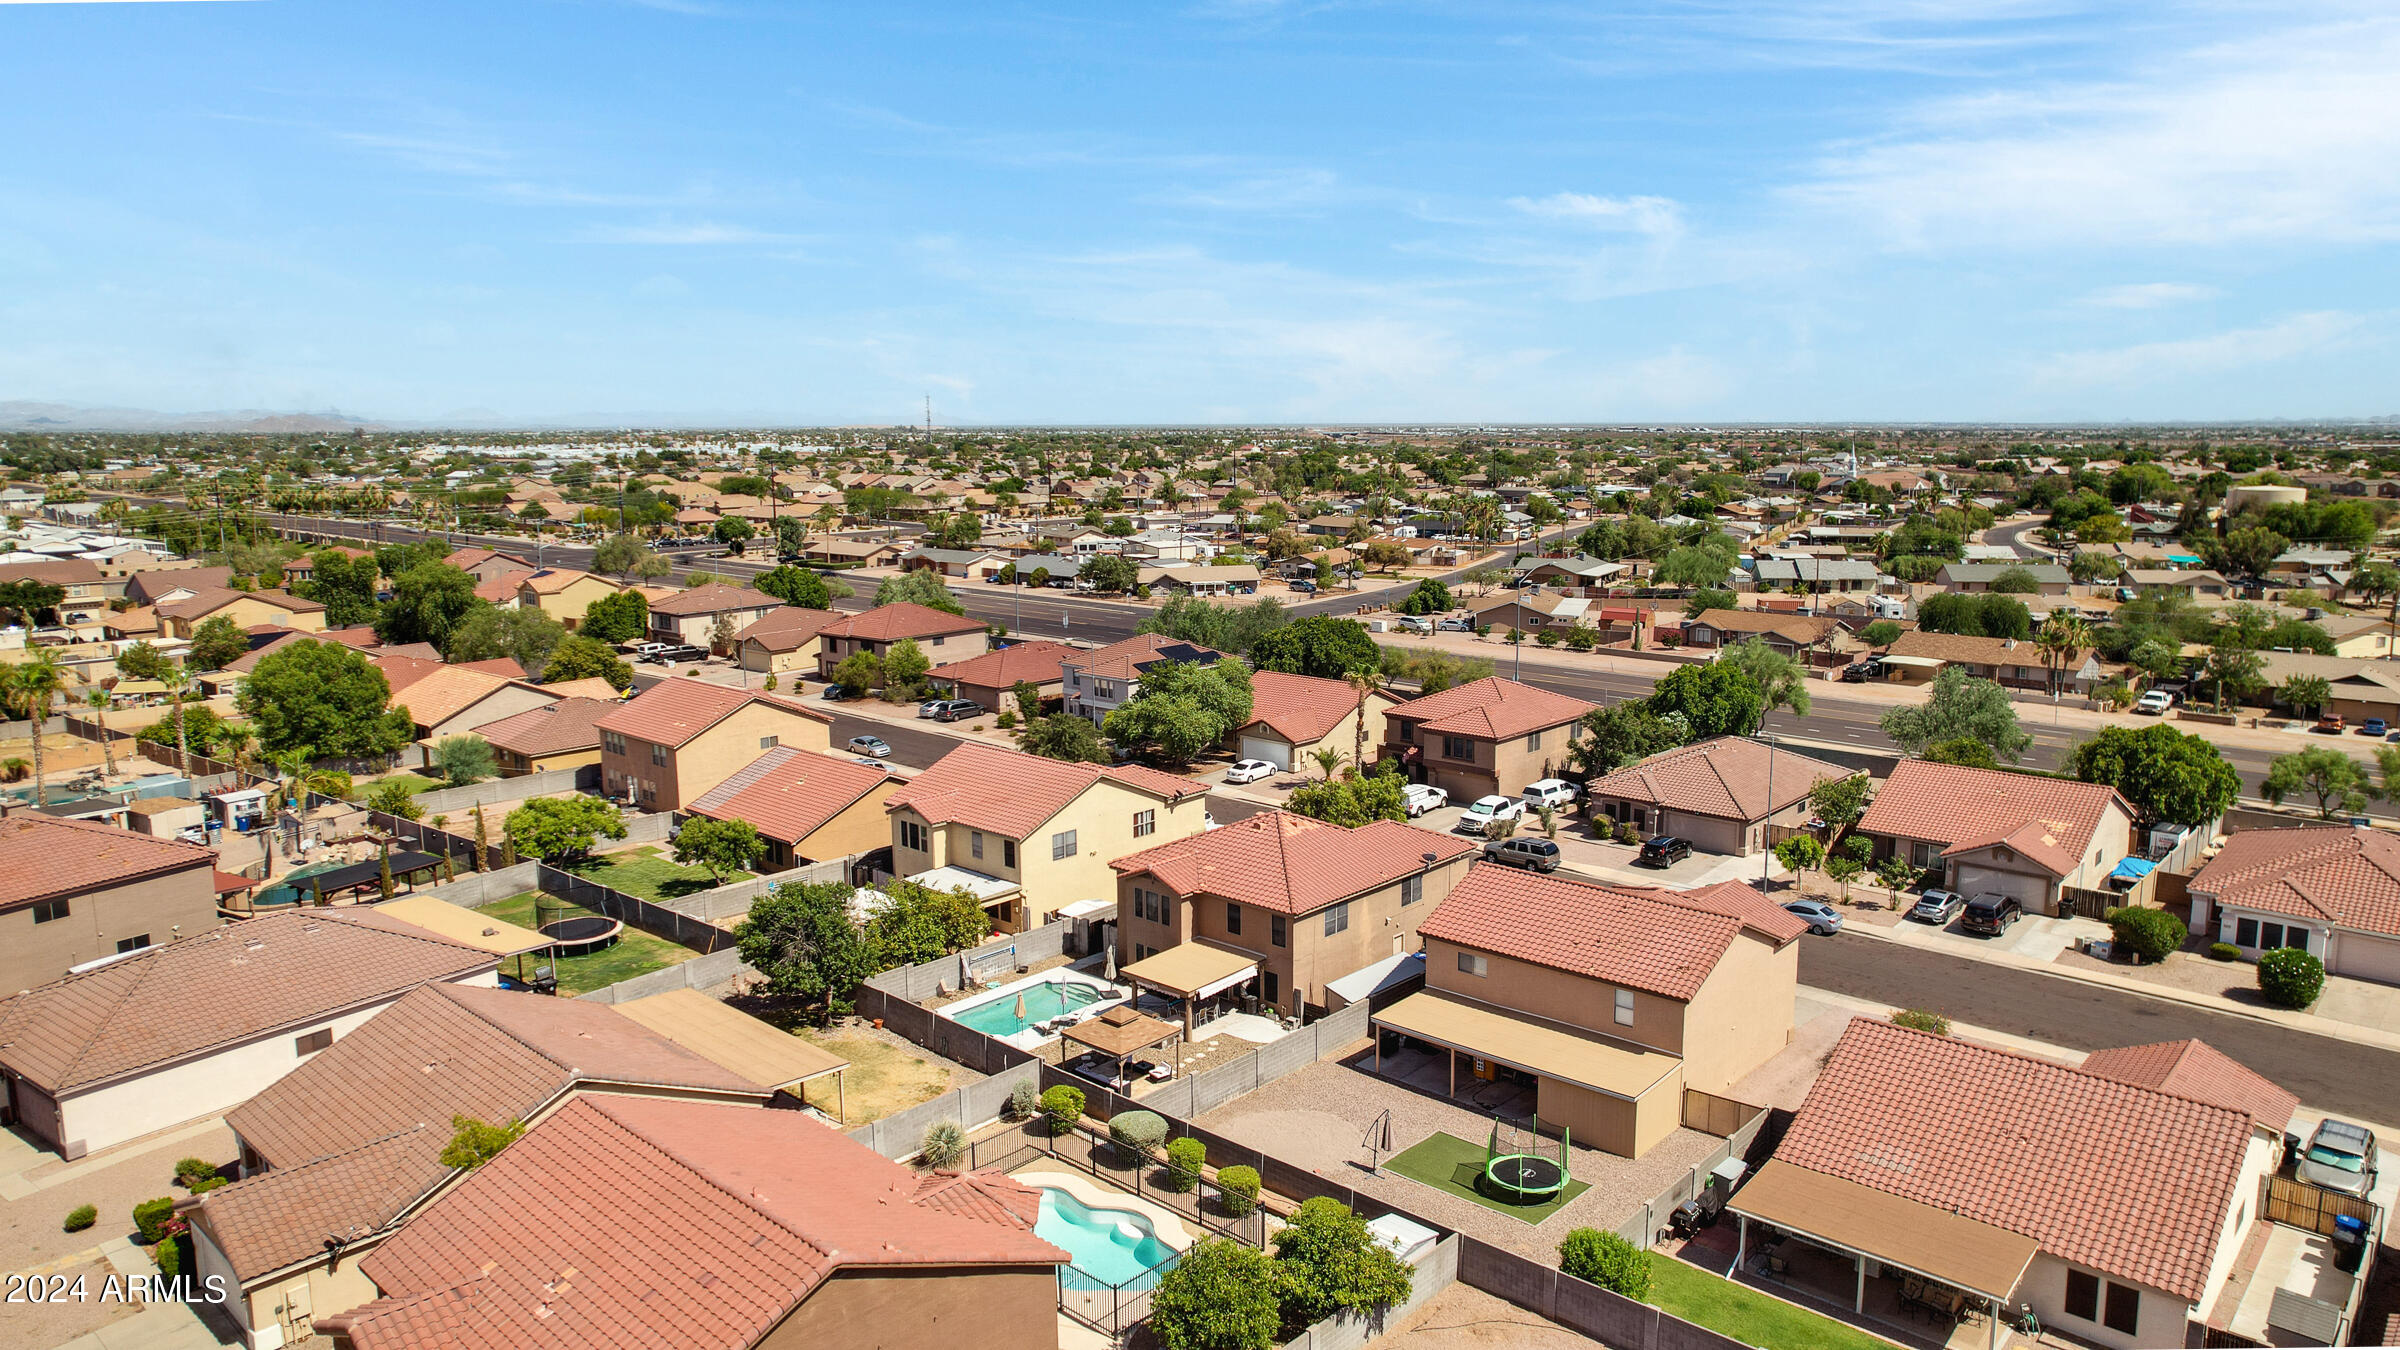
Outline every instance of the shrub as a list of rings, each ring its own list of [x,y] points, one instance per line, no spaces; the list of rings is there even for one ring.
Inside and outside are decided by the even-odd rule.
[[[1131,1159],[1146,1156],[1165,1142],[1167,1134],[1166,1120],[1154,1113],[1142,1109],[1118,1112],[1109,1122],[1109,1132],[1112,1142]]]
[[[1538,644],[1546,648],[1555,648],[1563,639],[1562,635],[1555,630],[1546,628],[1536,634],[1536,640]]]
[[[1242,1164],[1220,1169],[1217,1176],[1221,1202],[1228,1215],[1235,1217],[1247,1216],[1256,1206],[1262,1180],[1256,1170]]]
[[[997,726],[1003,730],[1010,730],[1017,726],[1019,720],[1015,712],[1005,710],[998,713],[996,720]]]
[[[146,1244],[161,1241],[165,1225],[171,1217],[175,1202],[172,1197],[158,1197],[134,1205],[132,1216],[141,1241]]]
[[[185,1157],[176,1162],[174,1172],[175,1180],[188,1188],[196,1181],[218,1174],[218,1167],[198,1157]]]
[[[2211,944],[2206,950],[2207,957],[2212,960],[2227,962],[2238,960],[2241,954],[2240,949],[2232,943],[2217,942]]]
[[[1041,1093],[1032,1079],[1018,1081],[1012,1089],[1006,1107],[1009,1119],[1024,1120],[1034,1115],[1041,1105]]]
[[[1895,1012],[1890,1020],[1896,1025],[1947,1037],[1951,1032],[1951,1022],[1945,1015],[1933,1011],[1913,1008]]]
[[[955,1122],[936,1122],[927,1128],[920,1146],[920,1160],[926,1167],[943,1168],[953,1166],[967,1151],[967,1142],[964,1132]]]
[[[1168,1143],[1166,1150],[1168,1165],[1167,1188],[1173,1192],[1181,1193],[1193,1190],[1200,1182],[1206,1154],[1205,1144],[1196,1139],[1183,1136]]]
[[[2112,940],[2116,947],[2132,954],[2142,963],[2156,963],[2180,948],[2188,936],[2188,930],[2183,922],[2164,910],[2128,906],[2109,910],[2105,917],[2112,930]]]
[[[1410,1291],[1413,1273],[1368,1229],[1365,1220],[1330,1196],[1307,1199],[1271,1240],[1276,1251],[1284,1329],[1292,1333],[1338,1313],[1362,1313],[1403,1303]]]
[[[63,1229],[68,1232],[79,1232],[94,1227],[99,1213],[93,1204],[83,1204],[70,1211],[64,1220]]]
[[[1632,822],[1620,821],[1615,825],[1614,836],[1615,842],[1625,845],[1632,845],[1639,843],[1639,834]]]
[[[191,1185],[190,1190],[192,1194],[204,1194],[229,1184],[228,1179],[220,1175],[214,1175],[198,1180]]]
[[[196,1268],[191,1238],[188,1233],[178,1233],[160,1243],[154,1258],[162,1275],[171,1280]]]
[[[1279,1324],[1277,1263],[1262,1251],[1229,1241],[1213,1239],[1197,1243],[1159,1281],[1152,1295],[1150,1327],[1162,1350],[1266,1350],[1274,1343]]]
[[[2270,1002],[2288,1009],[2305,1009],[2315,1002],[2322,992],[2325,976],[2323,964],[2314,954],[2297,948],[2284,948],[2262,954],[2257,966],[2257,985]]]
[[[1569,1232],[1559,1245],[1561,1269],[1569,1275],[1634,1300],[1646,1300],[1650,1283],[1648,1255],[1619,1235],[1582,1226]]]
[[[1079,1121],[1085,1106],[1085,1095],[1079,1088],[1062,1084],[1041,1092],[1039,1100],[1040,1109],[1049,1121],[1051,1133],[1055,1136],[1069,1134]]]

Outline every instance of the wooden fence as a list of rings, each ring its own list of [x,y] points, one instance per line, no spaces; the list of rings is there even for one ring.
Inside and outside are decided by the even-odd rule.
[[[1682,1102],[1682,1122],[1685,1127],[1723,1138],[1733,1136],[1753,1119],[1764,1112],[1765,1108],[1693,1089],[1685,1088]]]
[[[2340,1193],[2294,1178],[2271,1176],[2263,1179],[2261,1214],[2271,1221],[2323,1235],[2332,1234],[2337,1218],[2348,1216],[2364,1221],[2370,1234],[2379,1231],[2378,1206],[2365,1199]]]

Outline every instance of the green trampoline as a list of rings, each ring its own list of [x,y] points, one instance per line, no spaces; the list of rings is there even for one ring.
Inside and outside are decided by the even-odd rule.
[[[1570,1183],[1568,1142],[1564,1128],[1555,1144],[1541,1135],[1538,1115],[1526,1125],[1496,1118],[1487,1145],[1481,1189],[1493,1198],[1512,1205],[1539,1205],[1555,1201]]]

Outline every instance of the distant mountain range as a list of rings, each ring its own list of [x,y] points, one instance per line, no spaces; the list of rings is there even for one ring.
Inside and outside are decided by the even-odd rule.
[[[0,431],[100,431],[145,432],[189,431],[300,434],[315,432],[345,432],[362,427],[376,429],[382,424],[336,412],[298,413],[252,410],[169,413],[140,409],[87,407],[79,405],[26,401],[0,401]]]

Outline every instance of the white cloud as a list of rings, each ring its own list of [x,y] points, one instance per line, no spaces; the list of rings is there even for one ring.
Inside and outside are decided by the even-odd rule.
[[[2248,371],[2339,348],[2360,337],[2367,326],[2362,316],[2335,311],[2296,314],[2275,323],[2198,337],[2057,354],[2035,364],[2032,373],[2035,383],[2049,386],[2128,386],[2198,376]]]
[[[2153,282],[2125,284],[2101,288],[2081,297],[2077,303],[2088,307],[2133,310],[2147,310],[2217,298],[2221,292],[2215,287],[2195,283],[2173,282]]]
[[[1563,191],[1544,198],[1513,197],[1508,204],[1521,212],[1542,219],[1566,221],[1599,229],[1629,231],[1656,237],[1679,234],[1683,227],[1681,204],[1667,197],[1648,195],[1614,197]]]

